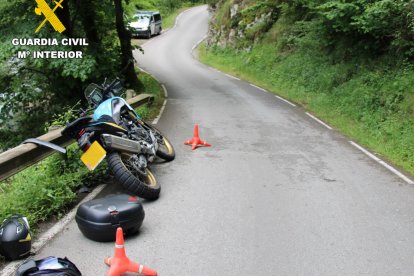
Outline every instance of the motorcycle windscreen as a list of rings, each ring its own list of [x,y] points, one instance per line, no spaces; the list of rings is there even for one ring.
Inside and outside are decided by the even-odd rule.
[[[93,170],[101,163],[106,156],[106,152],[104,148],[99,144],[100,143],[96,141],[92,143],[92,144],[89,148],[81,157],[81,161],[85,164],[88,169],[92,171]]]

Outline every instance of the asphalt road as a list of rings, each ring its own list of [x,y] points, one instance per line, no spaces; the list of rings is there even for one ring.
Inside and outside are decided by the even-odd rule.
[[[319,124],[297,107],[292,106],[270,94],[204,66],[191,56],[192,47],[207,33],[208,13],[206,7],[197,7],[183,14],[175,28],[144,45],[145,55],[136,53],[136,57],[143,68],[153,74],[168,88],[168,103],[157,126],[170,138],[176,149],[177,157],[174,162],[154,165],[153,169],[162,185],[161,197],[156,202],[144,202],[146,217],[140,235],[126,239],[126,249],[130,257],[158,270],[160,275],[405,275],[414,275],[414,188],[352,146],[344,136]],[[73,221],[69,226],[42,250],[36,257],[54,256],[67,256],[74,261],[85,275],[103,275],[107,269],[103,262],[104,257],[113,254],[113,243],[97,243],[84,238]],[[182,143],[191,138],[194,123],[200,123],[200,136],[214,146],[193,151]]]

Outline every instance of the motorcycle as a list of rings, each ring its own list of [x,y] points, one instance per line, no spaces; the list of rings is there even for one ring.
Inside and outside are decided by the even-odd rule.
[[[175,157],[175,151],[169,140],[155,127],[145,122],[123,98],[119,97],[123,90],[120,79],[116,79],[107,86],[106,81],[101,85],[91,84],[84,91],[85,97],[92,108],[83,112],[79,118],[68,124],[62,132],[63,135],[77,140],[79,148],[84,152],[80,160],[91,170],[95,169],[106,157],[109,168],[112,172],[116,181],[120,183],[126,190],[140,197],[151,200],[158,198],[161,188],[154,175],[148,166],[157,157],[171,162]],[[87,116],[88,112],[93,110],[93,116]]]

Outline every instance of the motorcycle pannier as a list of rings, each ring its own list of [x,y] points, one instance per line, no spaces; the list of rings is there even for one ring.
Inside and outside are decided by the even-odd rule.
[[[124,194],[120,194],[118,195],[110,195],[104,198],[97,199],[86,202],[80,205],[77,211],[76,218],[77,225],[82,233],[88,238],[93,240],[102,242],[109,241],[115,241],[116,231],[117,227],[122,227],[126,236],[137,232],[141,226],[145,215],[143,208],[137,197],[131,196]]]

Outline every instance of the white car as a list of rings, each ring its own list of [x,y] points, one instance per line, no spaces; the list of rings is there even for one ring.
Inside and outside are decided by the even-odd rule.
[[[162,21],[161,16],[159,12],[147,11],[137,11],[137,13],[133,16],[132,21],[128,24],[129,28],[133,35],[138,36],[144,36],[150,39],[152,35],[160,34],[162,30]]]

